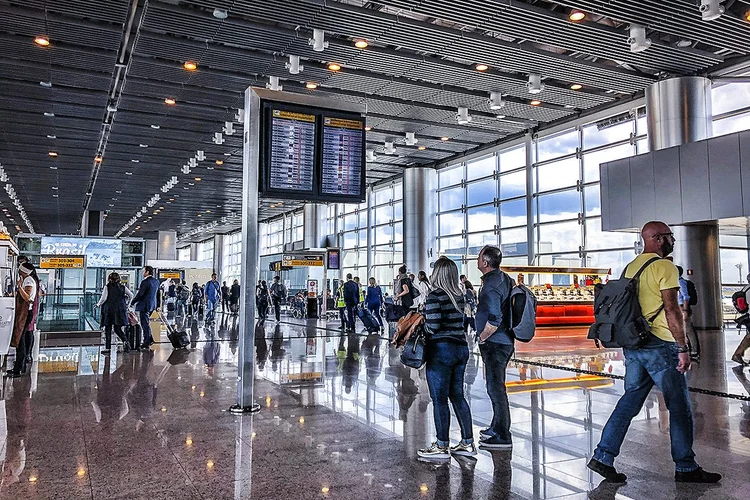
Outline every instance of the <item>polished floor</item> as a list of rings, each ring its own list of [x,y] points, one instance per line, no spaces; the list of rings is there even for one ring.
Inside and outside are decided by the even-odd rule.
[[[434,439],[431,402],[423,373],[401,366],[397,353],[380,335],[341,335],[334,324],[286,320],[257,325],[255,346],[257,367],[255,400],[263,406],[258,414],[239,417],[224,411],[236,400],[238,320],[221,315],[215,327],[194,320],[184,323],[193,340],[189,351],[173,351],[160,324],[153,322],[163,341],[147,353],[101,355],[99,346],[41,347],[30,376],[4,381],[0,406],[0,499],[61,498],[223,499],[228,498],[290,499],[559,498],[631,498],[635,499],[750,498],[750,411],[748,373],[725,361],[739,339],[735,331],[704,333],[702,360],[690,372],[690,386],[723,395],[693,394],[697,460],[707,469],[724,473],[724,480],[717,486],[675,485],[669,452],[668,415],[655,392],[631,427],[618,464],[630,480],[619,488],[602,481],[584,467],[623,386],[615,377],[625,371],[620,352],[595,350],[575,329],[546,331],[530,344],[520,346],[508,374],[514,441],[513,452],[480,452],[477,458],[425,464],[416,459],[415,450]],[[486,426],[491,416],[479,355],[472,355],[465,377],[476,431]],[[458,439],[458,426],[452,421],[452,439]]]

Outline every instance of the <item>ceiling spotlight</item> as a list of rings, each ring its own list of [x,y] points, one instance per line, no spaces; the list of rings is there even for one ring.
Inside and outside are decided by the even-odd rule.
[[[146,144],[139,144],[139,147],[142,148],[147,148],[150,147]]]
[[[195,177],[194,180],[198,182],[200,182],[202,179],[199,177]]]
[[[359,40],[355,41],[355,44],[354,44],[356,48],[363,49],[367,47],[368,46],[368,42],[367,41],[362,39],[363,40]]]
[[[586,16],[586,14],[579,10],[575,9],[570,12],[569,16],[569,20],[575,22],[583,20]]]
[[[234,131],[234,126],[233,122],[229,121],[227,121],[222,129],[222,131],[225,135],[229,135],[229,136],[233,135]]]
[[[528,81],[527,85],[529,94],[536,94],[541,93],[545,86],[541,82],[541,75],[538,73],[530,73]]]
[[[215,8],[213,12],[213,16],[218,19],[223,20],[227,18],[228,16],[228,11],[216,8]]]
[[[674,44],[678,47],[682,48],[686,48],[692,46],[692,41],[688,39],[680,39]]]
[[[56,139],[56,135],[54,135],[48,134],[47,137],[49,139]]]
[[[630,51],[635,53],[643,51],[649,48],[652,42],[651,39],[646,37],[646,26],[634,23],[630,25],[629,32],[629,37],[627,41],[630,46]]]
[[[318,86],[316,83],[312,82],[307,82],[305,86],[307,89],[311,90],[315,90]]]
[[[325,34],[324,30],[320,29],[313,29],[313,38],[309,39],[308,44],[313,46],[313,50],[317,52],[321,52],[329,46],[328,42],[324,41]]]
[[[750,10],[745,13],[745,19],[748,21],[750,21]]]
[[[571,90],[580,90],[582,87],[582,85],[580,84],[572,84],[570,87]]]
[[[215,163],[220,166],[224,164],[224,161],[222,160],[216,160]]]
[[[54,117],[55,115],[54,113],[50,112],[45,112],[43,113],[45,117]]]
[[[156,125],[153,124],[149,126],[153,129],[157,129],[156,130],[160,129],[160,127],[161,126],[157,125]]]
[[[539,106],[541,103],[541,101],[535,99],[530,101],[530,105],[535,106]]]
[[[184,69],[188,70],[189,71],[193,71],[197,69],[197,65],[195,62],[191,61],[186,61],[183,65]]]
[[[341,70],[341,66],[339,64],[335,63],[331,63],[328,65],[328,69],[335,72]]]
[[[220,145],[224,143],[225,141],[225,139],[223,139],[222,133],[218,132],[217,131],[214,135],[213,139],[212,139],[215,144]]]
[[[364,130],[367,132],[372,130],[372,127],[370,126],[366,126],[365,125]]]
[[[49,38],[45,36],[38,36],[34,38],[34,43],[35,43],[40,46],[45,47],[49,46],[50,44]]]
[[[45,88],[50,88],[53,86],[51,82],[47,81],[41,81],[39,82],[40,86],[41,86]]]
[[[498,114],[497,116],[496,114],[496,119],[501,120],[506,118],[506,115]]]
[[[204,161],[205,159],[205,152],[201,150],[197,150],[196,153],[195,157],[197,161]]]
[[[426,148],[426,146],[422,145],[420,147],[419,145],[417,149],[420,151],[424,151]]]
[[[390,155],[395,154],[396,151],[394,146],[394,142],[392,141],[386,141],[384,145],[384,153]]]
[[[472,121],[472,117],[469,115],[468,108],[464,107],[459,107],[457,111],[456,120],[459,125],[465,125]]]
[[[283,86],[279,85],[279,78],[275,76],[269,76],[269,83],[266,84],[266,88],[273,91],[279,91],[283,90]]]
[[[174,105],[176,104],[176,100],[173,98],[169,97],[164,100],[165,104],[170,105]]]
[[[489,69],[489,67],[487,64],[479,63],[481,64],[477,64],[475,67],[476,70],[481,72],[485,71]]]
[[[405,141],[406,145],[410,146],[414,146],[418,141],[415,136],[415,132],[406,132],[405,135]]]
[[[501,109],[505,106],[505,102],[503,101],[501,92],[491,92],[488,100],[489,106],[491,110],[496,110]]]
[[[717,19],[724,13],[725,9],[721,4],[721,0],[701,0],[701,4],[699,10],[704,21],[709,21]]]
[[[285,68],[288,69],[290,74],[297,74],[304,70],[304,66],[300,65],[300,60],[299,56],[295,55],[289,55],[289,62],[285,64]]]
[[[103,161],[103,157],[100,155],[99,155],[95,157],[94,160],[97,163],[101,163]]]
[[[444,142],[445,142],[449,141],[449,137],[445,136],[444,136],[439,139]]]
[[[53,151],[50,151],[48,154],[49,156],[54,158],[58,157],[58,153]]]
[[[366,160],[367,162],[371,162],[375,161],[376,157],[374,149],[367,149],[366,152]]]

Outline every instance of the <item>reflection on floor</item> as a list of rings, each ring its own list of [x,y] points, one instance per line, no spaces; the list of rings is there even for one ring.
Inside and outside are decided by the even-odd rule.
[[[281,499],[562,498],[747,498],[750,487],[750,404],[740,400],[692,393],[696,417],[696,453],[702,466],[726,474],[721,484],[713,487],[675,485],[669,451],[668,416],[655,392],[634,422],[617,464],[631,479],[619,489],[602,482],[584,467],[622,388],[620,381],[604,376],[624,372],[618,351],[600,351],[553,336],[521,347],[508,373],[514,440],[513,452],[480,452],[478,459],[453,460],[443,465],[417,462],[414,451],[434,438],[431,404],[423,373],[404,367],[386,340],[376,335],[344,335],[320,323],[271,322],[255,327],[257,372],[255,398],[264,408],[257,415],[240,417],[224,412],[235,401],[238,327],[236,318],[219,315],[216,326],[197,321],[177,322],[191,333],[191,349],[177,352],[166,342],[145,353],[101,355],[99,347],[41,348],[30,376],[4,382],[0,413],[0,498],[277,498]],[[731,330],[724,342],[721,332],[706,333],[702,363],[691,371],[689,385],[747,396],[747,373],[723,362],[738,340]],[[480,356],[473,354],[465,376],[476,432],[491,419]],[[530,363],[550,364],[601,372],[605,375],[583,375]],[[153,328],[166,341],[163,326],[154,321]],[[451,439],[458,440],[458,428],[454,419]]]

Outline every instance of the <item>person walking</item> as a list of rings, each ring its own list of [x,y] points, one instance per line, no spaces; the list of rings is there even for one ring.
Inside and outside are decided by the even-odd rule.
[[[135,310],[139,313],[141,326],[143,334],[142,344],[141,348],[146,349],[155,343],[151,332],[150,317],[157,306],[157,297],[160,288],[158,280],[153,276],[154,271],[152,266],[144,266],[144,278],[141,283],[135,296],[131,301],[131,306],[135,305]]]
[[[277,322],[280,321],[280,317],[281,303],[286,300],[287,295],[287,291],[285,285],[280,282],[280,276],[276,275],[273,280],[273,283],[270,290],[272,300],[274,308],[275,318]]]
[[[206,312],[206,322],[212,322],[215,320],[215,316],[221,296],[221,286],[217,278],[216,272],[211,275],[211,280],[206,283],[205,288]]]
[[[677,298],[679,307],[682,311],[685,331],[687,343],[690,350],[691,358],[696,361],[700,359],[700,342],[692,321],[692,307],[690,301],[690,288],[687,280],[683,277],[684,271],[682,267],[678,265],[677,267],[679,278],[678,277],[679,287]]]
[[[431,279],[432,291],[427,295],[424,308],[426,341],[425,349],[426,377],[433,407],[437,438],[430,447],[418,450],[418,456],[427,459],[448,459],[452,455],[472,456],[478,454],[473,439],[471,410],[464,396],[464,376],[469,357],[468,344],[462,327],[464,302],[459,282],[458,268],[454,262],[442,255],[435,263]],[[461,442],[449,448],[450,416],[449,401],[452,405],[461,429]]]
[[[476,332],[476,324],[475,319],[477,300],[477,295],[472,284],[469,280],[465,280],[463,284],[465,305],[464,314],[464,331],[468,334],[470,328]]]
[[[15,301],[15,313],[11,346],[16,348],[16,355],[13,368],[7,372],[7,376],[13,378],[19,377],[25,374],[29,363],[33,361],[31,354],[33,345],[34,333],[39,306],[39,280],[35,268],[31,262],[27,261],[18,266],[19,276]]]
[[[96,303],[97,307],[101,307],[101,323],[104,328],[105,334],[105,349],[100,352],[105,355],[111,353],[111,346],[112,332],[113,328],[117,336],[123,343],[123,348],[124,352],[129,352],[130,348],[129,343],[123,332],[122,327],[128,324],[127,315],[127,306],[133,298],[133,293],[125,286],[121,282],[120,274],[113,272],[108,275],[108,281],[102,292],[101,299]]]
[[[344,300],[346,308],[348,320],[348,331],[351,332],[355,331],[356,311],[357,304],[360,302],[360,294],[359,285],[353,280],[351,272],[346,275],[347,280],[344,284],[343,288]]]
[[[267,319],[267,316],[269,304],[269,292],[266,281],[262,281],[260,287],[258,294],[257,300],[258,308],[258,314],[260,319],[264,321]]]
[[[187,303],[190,297],[190,291],[186,284],[186,281],[183,280],[177,287],[176,292],[177,292],[177,296],[176,315],[186,315]]]
[[[747,364],[743,358],[746,351],[750,346],[750,329],[745,323],[741,323],[737,326],[739,331],[742,325],[746,327],[746,334],[743,338],[730,359],[744,367]],[[750,274],[748,274],[746,278],[747,283],[741,290],[745,297],[745,301],[750,293]]]
[[[199,313],[200,307],[203,301],[203,292],[201,288],[196,281],[192,284],[191,295],[191,307],[190,315],[193,316]]]
[[[341,323],[341,330],[346,330],[348,322],[346,315],[346,304],[344,298],[344,282],[339,287],[337,291],[336,298],[336,305],[339,312]]]
[[[232,311],[232,314],[237,315],[239,310],[240,292],[240,286],[238,280],[234,279],[231,287],[230,288],[230,311]],[[265,284],[265,281],[262,282]]]
[[[509,332],[509,298],[513,283],[510,277],[499,269],[502,259],[502,252],[498,246],[486,245],[480,252],[477,259],[477,268],[482,274],[478,305],[475,317],[475,323],[481,355],[485,366],[486,389],[493,408],[493,417],[489,427],[480,432],[480,446],[489,449],[512,449],[511,418],[505,382],[507,366],[514,352],[514,339]],[[465,289],[468,280],[464,280]]]
[[[380,312],[383,302],[383,296],[382,289],[378,286],[375,278],[370,276],[365,299],[365,303],[367,308],[376,319],[381,329],[384,330],[384,324]]]
[[[400,317],[404,315],[414,308],[414,299],[411,292],[412,291],[413,283],[407,274],[407,269],[406,265],[402,265],[399,269],[399,273],[396,278],[394,286],[394,300],[400,305],[402,309],[399,313]]]
[[[426,275],[425,271],[419,271],[417,275],[417,280],[414,285],[420,291],[419,296],[414,299],[414,305],[417,310],[422,310],[426,301],[426,299],[430,292],[430,281]]]
[[[221,288],[221,297],[222,313],[226,313],[229,306],[229,295],[230,291],[226,281],[223,281]]]
[[[696,462],[693,447],[693,416],[685,375],[691,364],[690,352],[687,345],[682,314],[677,299],[679,287],[678,272],[674,264],[665,258],[673,251],[675,239],[670,227],[661,221],[651,221],[643,226],[641,234],[645,250],[625,268],[624,277],[629,279],[644,268],[638,282],[638,299],[644,318],[652,318],[650,333],[645,343],[638,348],[622,348],[625,359],[625,390],[603,429],[600,441],[587,467],[612,482],[626,482],[627,476],[615,470],[614,463],[632,419],[639,413],[653,385],[659,386],[670,414],[671,455],[675,465],[675,482],[715,483],[721,480],[721,474],[704,471]],[[648,262],[655,258],[659,259],[649,265]]]

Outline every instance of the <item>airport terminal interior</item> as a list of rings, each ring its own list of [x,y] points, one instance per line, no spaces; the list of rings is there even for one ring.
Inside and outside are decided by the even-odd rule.
[[[0,0],[0,364],[0,499],[586,499],[750,499],[750,313],[745,295],[750,288],[750,0],[509,0],[490,2],[467,0]],[[631,423],[614,466],[628,481],[605,478],[590,468],[605,425],[625,390],[625,373],[636,363],[619,348],[605,348],[587,337],[600,318],[594,299],[640,254],[654,248],[652,238],[672,242],[668,256],[684,273],[676,309],[687,334],[686,379],[696,463],[723,478],[715,483],[678,481],[670,440],[683,425],[668,390],[651,389]],[[472,446],[452,405],[446,457],[426,453],[444,422],[435,404],[433,360],[420,369],[405,365],[408,349],[392,342],[408,296],[422,312],[442,281],[444,266],[462,276],[459,345],[469,347],[462,382],[451,379],[470,407]],[[496,370],[476,327],[494,287],[483,285],[487,244],[502,253],[501,269],[535,305],[531,342],[516,341],[505,374],[511,442],[497,436]],[[654,219],[670,226],[653,236],[640,228]],[[428,337],[425,358],[442,343]]]

